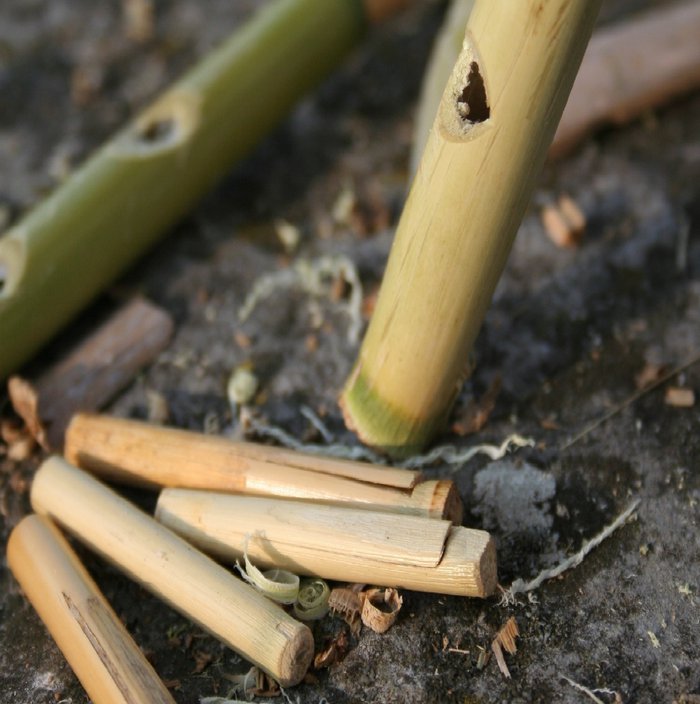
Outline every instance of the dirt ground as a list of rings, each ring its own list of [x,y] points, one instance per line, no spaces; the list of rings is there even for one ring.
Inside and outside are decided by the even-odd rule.
[[[590,702],[590,697],[571,682],[590,688],[602,702],[700,702],[700,399],[687,409],[665,403],[668,386],[700,389],[700,362],[637,398],[636,376],[645,369],[674,369],[700,357],[700,95],[695,94],[621,129],[603,131],[562,162],[546,166],[477,344],[475,373],[460,395],[456,413],[500,375],[503,387],[488,425],[476,436],[461,438],[448,431],[436,443],[498,443],[515,432],[536,442],[494,463],[482,456],[458,467],[436,462],[425,473],[455,478],[467,507],[466,524],[491,530],[498,542],[500,584],[527,579],[573,553],[638,498],[636,515],[584,559],[582,564],[510,603],[404,592],[404,606],[396,626],[383,636],[365,630],[350,639],[346,658],[282,697],[305,704],[365,702]],[[367,297],[378,285],[405,191],[413,114],[422,71],[445,6],[427,1],[373,34],[351,58],[152,252],[39,356],[27,374],[46,366],[81,331],[90,330],[115,303],[139,291],[172,312],[177,329],[170,347],[108,409],[120,415],[147,418],[154,391],[167,401],[170,425],[231,434],[239,427],[226,396],[226,383],[232,368],[250,361],[263,391],[253,409],[262,419],[307,442],[325,443],[303,412],[308,407],[319,413],[338,444],[356,442],[344,429],[335,400],[357,351],[345,303],[295,286],[260,302],[243,324],[237,313],[256,280],[291,264],[273,226],[280,217],[300,228],[299,260],[344,255],[355,264]],[[5,220],[15,219],[149,98],[246,18],[263,0],[156,1],[154,35],[141,45],[126,37],[117,0],[7,0],[0,4],[0,207]],[[7,704],[84,703],[87,697],[5,566],[4,545],[11,529],[29,509],[28,490],[39,456],[19,464],[0,458],[0,689]],[[232,674],[248,668],[238,657],[90,553],[80,550],[87,566],[178,702],[229,696]],[[571,195],[587,214],[584,243],[577,249],[558,249],[544,235],[537,206],[562,192]],[[491,662],[479,669],[479,655],[511,615],[521,630],[517,654],[506,656],[510,680]],[[600,21],[609,23],[651,2],[607,0]],[[329,618],[316,627],[318,645],[346,626]],[[356,210],[333,218],[343,193],[354,194]],[[610,417],[578,439],[579,433],[610,412]],[[133,495],[146,506],[152,497]]]

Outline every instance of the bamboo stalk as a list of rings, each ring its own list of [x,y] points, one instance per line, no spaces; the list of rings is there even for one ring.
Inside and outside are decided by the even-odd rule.
[[[166,311],[138,297],[120,307],[106,322],[71,349],[68,355],[52,366],[33,383],[18,376],[11,376],[8,382],[8,391],[15,410],[23,419],[39,443],[48,450],[62,447],[65,430],[73,414],[78,410],[97,410],[132,381],[140,369],[153,360],[169,342],[173,331],[173,320]]]
[[[624,124],[648,110],[700,86],[700,2],[691,0],[662,7],[619,24],[596,31],[591,40],[551,147],[550,155],[555,157],[563,155],[596,128],[604,124]]]
[[[187,211],[237,161],[280,121],[293,104],[332,69],[363,36],[368,11],[363,0],[281,0],[271,3],[104,146],[50,196],[7,232],[0,242],[0,330],[4,331],[0,354],[0,379],[16,369],[93,297],[119,275]],[[384,7],[391,9],[394,0],[371,0],[371,17]]]
[[[527,0],[477,0],[470,16],[464,46],[444,94],[420,166],[402,214],[373,317],[341,399],[347,424],[366,442],[395,455],[406,455],[423,447],[444,420],[463,381],[468,356],[508,254],[572,84],[599,8],[599,0],[550,0],[544,3]]]
[[[445,521],[271,499],[178,489],[166,489],[161,492],[156,511],[157,519],[194,544],[223,560],[240,559],[247,544],[247,554],[254,563],[334,580],[366,583],[440,593],[484,597],[492,593],[496,586],[496,557],[494,544],[488,533],[451,525]]]
[[[298,499],[448,519],[458,524],[462,521],[462,502],[454,483],[449,480],[421,481],[417,472],[313,455],[277,448],[147,424],[142,422],[89,414],[78,414],[72,420],[65,437],[65,455],[69,461],[108,480],[151,487],[174,487],[203,489]]]
[[[25,517],[13,530],[7,544],[7,564],[61,650],[92,701],[99,704],[172,704],[174,700],[106,600],[61,533],[46,517],[31,515]]]
[[[45,461],[36,474],[31,492],[33,510],[51,517],[91,548],[116,565],[149,590],[286,686],[298,683],[306,672],[313,654],[313,638],[309,629],[289,616],[277,606],[92,477],[56,456]]]

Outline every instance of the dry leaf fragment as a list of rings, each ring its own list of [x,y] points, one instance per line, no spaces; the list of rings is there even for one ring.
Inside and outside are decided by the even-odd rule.
[[[314,669],[320,669],[325,668],[343,659],[347,653],[348,645],[347,635],[344,629],[339,632],[337,636],[326,643],[323,649],[316,654],[314,660]]]
[[[667,370],[667,365],[647,362],[643,368],[635,377],[635,385],[638,390],[641,390],[648,387],[659,380]]]
[[[487,389],[478,401],[472,400],[452,425],[452,431],[461,436],[478,432],[485,426],[495,406],[497,398],[501,389],[501,378],[498,374],[492,381]]]
[[[361,615],[362,623],[377,633],[385,633],[395,622],[402,605],[403,601],[397,590],[393,588],[387,588],[385,589],[371,589],[364,593],[364,597]]]
[[[694,406],[695,402],[695,395],[693,389],[677,387],[668,387],[665,392],[664,401],[665,404],[673,407],[682,408],[689,408]]]

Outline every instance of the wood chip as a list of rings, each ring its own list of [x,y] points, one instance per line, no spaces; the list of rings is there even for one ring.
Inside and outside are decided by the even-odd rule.
[[[394,624],[404,601],[396,589],[392,588],[385,589],[371,589],[364,593],[364,598],[361,615],[362,623],[377,633],[384,633]]]
[[[93,333],[81,341],[62,359],[34,382],[15,376],[8,381],[8,390],[13,407],[26,424],[30,432],[40,445],[48,450],[62,448],[64,432],[74,412],[98,410],[132,381],[140,369],[155,359],[168,343],[173,331],[173,322],[168,313],[144,299],[136,298],[123,306]]]
[[[552,204],[546,205],[541,212],[541,220],[548,237],[556,246],[564,248],[571,248],[579,245],[585,232],[586,218],[578,204],[569,196],[561,195],[556,205]]]
[[[665,392],[664,401],[665,404],[673,407],[684,408],[689,408],[694,406],[695,402],[695,395],[693,389],[678,387],[668,387]]]
[[[646,388],[657,382],[665,373],[668,367],[664,364],[658,364],[647,361],[642,369],[635,377],[635,385],[638,390],[641,390]]]
[[[511,617],[497,633],[491,645],[491,648],[501,672],[506,678],[510,678],[511,676],[503,654],[503,648],[510,654],[515,654],[517,651],[515,640],[519,635],[519,630],[515,618]]]

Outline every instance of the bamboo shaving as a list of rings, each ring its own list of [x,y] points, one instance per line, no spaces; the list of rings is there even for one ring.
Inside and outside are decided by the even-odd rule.
[[[544,569],[534,578],[526,583],[523,579],[516,579],[507,590],[502,593],[501,605],[514,604],[516,594],[528,592],[538,588],[542,583],[580,565],[587,555],[626,522],[638,506],[641,500],[637,499],[621,514],[614,521],[581,547],[579,551],[552,568]]]
[[[364,593],[361,615],[362,623],[377,633],[384,633],[394,624],[403,603],[403,599],[395,588],[387,588],[385,589],[371,589]]]
[[[265,596],[278,603],[287,605],[296,603],[299,592],[300,580],[298,576],[286,570],[274,569],[262,572],[250,562],[247,551],[250,536],[246,536],[244,547],[245,570],[237,563],[236,567],[244,580],[256,588]]]
[[[519,631],[515,617],[510,617],[501,629],[497,633],[491,645],[492,650],[496,659],[499,669],[508,680],[511,676],[502,651],[504,649],[509,653],[514,655],[517,651],[515,640],[519,635]]]
[[[298,287],[312,296],[320,297],[329,295],[328,279],[342,277],[351,289],[347,302],[338,304],[350,319],[347,334],[348,342],[352,345],[358,344],[362,326],[362,285],[354,262],[345,256],[324,256],[311,260],[300,257],[291,268],[264,275],[256,280],[250,293],[239,310],[239,318],[242,323],[249,318],[258,303],[270,297],[278,291]]]
[[[302,581],[299,589],[297,601],[294,605],[294,615],[301,620],[317,620],[322,618],[329,612],[329,603],[330,589],[327,583],[323,580],[318,578],[306,579]]]

